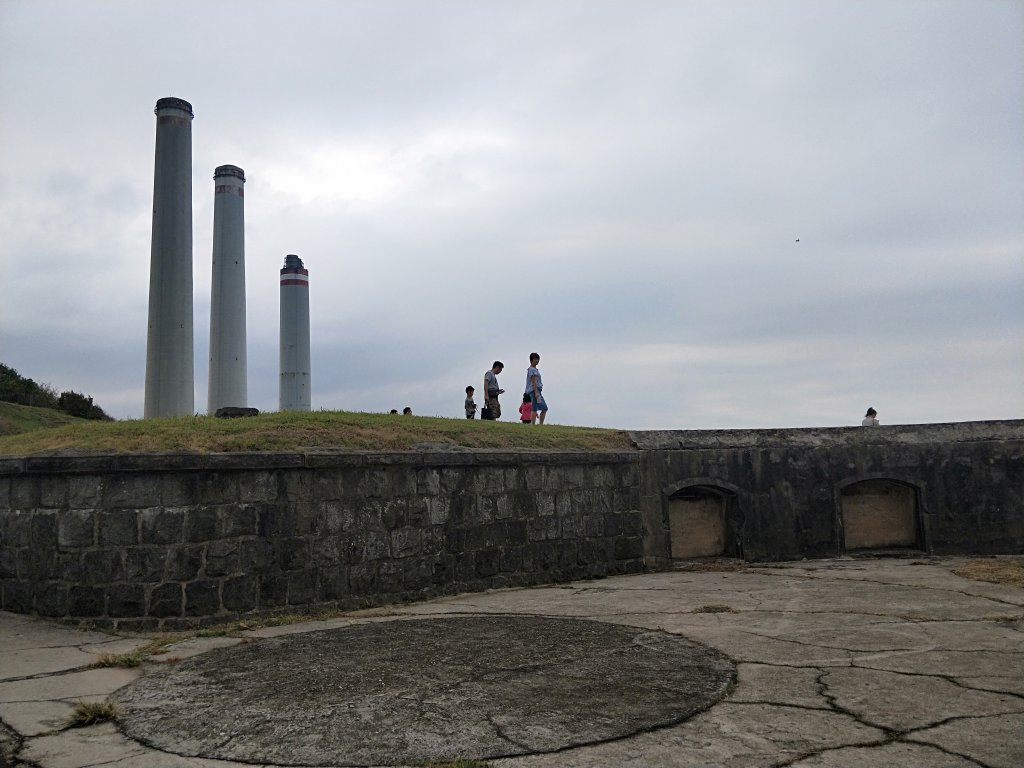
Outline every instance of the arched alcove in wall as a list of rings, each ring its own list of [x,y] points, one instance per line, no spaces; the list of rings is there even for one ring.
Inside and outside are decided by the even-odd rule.
[[[668,497],[668,517],[670,556],[674,559],[727,556],[731,557],[742,556],[730,512],[735,506],[735,492],[711,484],[691,484],[674,491]]]
[[[906,483],[889,479],[870,479],[849,484],[840,490],[840,502],[844,546],[845,550],[892,548],[921,548],[921,541],[918,508],[918,493],[916,488]]]

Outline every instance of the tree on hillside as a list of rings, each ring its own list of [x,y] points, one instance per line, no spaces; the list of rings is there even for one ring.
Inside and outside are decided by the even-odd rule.
[[[61,392],[59,399],[59,410],[74,416],[86,419],[103,420],[113,420],[98,406],[94,405],[93,398],[73,391]]]
[[[38,384],[31,379],[23,377],[14,369],[0,363],[0,401],[10,402],[23,405],[48,408],[61,411],[80,418],[102,420],[113,420],[101,408],[93,403],[93,398],[73,391],[62,392],[58,395],[55,389],[47,384]]]
[[[59,410],[59,397],[54,389],[46,384],[40,385],[31,379],[22,377],[16,370],[0,363],[0,401],[12,402],[17,404],[49,408]]]

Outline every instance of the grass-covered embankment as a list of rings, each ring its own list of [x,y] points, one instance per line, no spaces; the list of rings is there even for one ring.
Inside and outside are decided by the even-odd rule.
[[[107,422],[89,421],[0,437],[0,455],[111,453],[281,451],[332,449],[368,451],[408,450],[423,443],[447,444],[469,448],[591,451],[632,449],[626,432],[616,430],[550,425],[530,426],[517,423],[363,413],[322,411],[307,413],[269,413],[247,418],[225,419],[203,416]]]
[[[0,436],[16,434],[63,425],[84,423],[85,420],[50,408],[29,406],[0,401]]]

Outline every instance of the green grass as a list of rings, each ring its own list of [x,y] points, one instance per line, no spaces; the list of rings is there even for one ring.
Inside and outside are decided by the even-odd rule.
[[[52,409],[21,405],[7,402],[0,402],[0,436],[12,435],[65,425],[86,423],[85,420]]]
[[[384,451],[407,450],[424,443],[483,449],[519,449],[572,451],[631,450],[630,442],[625,431],[552,425],[530,426],[517,423],[332,411],[269,413],[249,418],[225,419],[203,416],[106,422],[79,420],[69,424],[0,437],[0,455],[179,452],[303,451],[328,449],[362,451]]]

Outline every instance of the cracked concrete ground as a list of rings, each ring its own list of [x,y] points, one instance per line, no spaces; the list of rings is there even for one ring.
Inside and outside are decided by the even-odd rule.
[[[951,572],[961,560],[930,558],[919,560],[826,560],[749,567],[738,571],[673,571],[548,587],[462,595],[394,608],[389,616],[341,618],[244,632],[243,637],[190,640],[136,669],[88,669],[94,654],[126,652],[146,642],[69,629],[27,617],[0,613],[0,739],[14,755],[12,764],[47,768],[84,768],[88,766],[219,767],[286,764],[187,757],[152,749],[124,735],[115,723],[67,729],[66,718],[75,700],[103,700],[142,675],[156,676],[169,656],[182,658],[243,642],[258,649],[260,639],[411,618],[509,615],[581,619],[678,634],[723,653],[736,664],[737,683],[718,703],[684,721],[595,744],[491,760],[493,768],[728,766],[789,766],[830,768],[898,765],[903,767],[1024,766],[1024,589],[964,580]],[[565,698],[564,684],[550,681],[552,698]],[[545,706],[544,684],[532,689],[539,709]],[[477,758],[466,744],[461,758]],[[295,711],[302,716],[303,700],[294,701]]]

